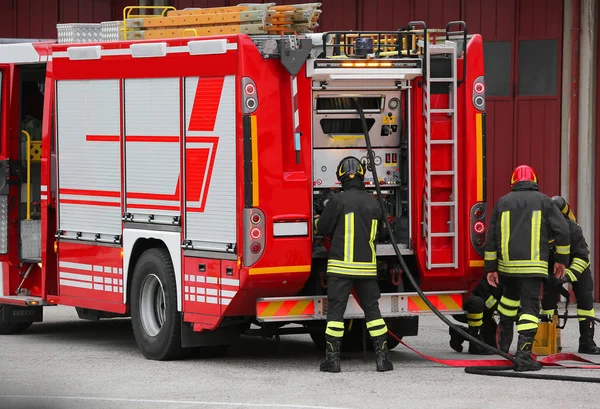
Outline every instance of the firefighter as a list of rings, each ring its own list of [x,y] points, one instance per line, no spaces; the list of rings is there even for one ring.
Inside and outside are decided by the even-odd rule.
[[[497,325],[493,315],[497,312],[498,301],[502,294],[502,286],[492,287],[487,280],[487,276],[484,276],[470,295],[465,302],[464,307],[467,314],[453,316],[458,322],[468,323],[468,328],[462,327],[460,328],[491,346],[496,347],[496,333]],[[457,352],[462,352],[463,348],[462,344],[466,339],[450,327],[449,331],[451,338],[449,343],[451,348]],[[469,342],[468,354],[487,355],[491,354],[491,352],[476,344],[477,343]]]
[[[538,328],[539,307],[539,298],[542,282],[548,278],[548,262],[550,254],[549,237],[553,237],[556,242],[554,273],[559,280],[563,277],[570,251],[569,226],[559,210],[552,200],[538,190],[537,178],[531,166],[521,165],[514,170],[511,179],[511,191],[498,200],[491,216],[485,251],[485,269],[489,284],[496,288],[501,281],[504,287],[498,307],[500,316],[498,344],[499,349],[508,354],[513,337],[514,321],[517,323],[518,340],[514,371],[535,371],[541,369],[541,364],[531,357],[532,344]]]
[[[336,171],[337,180],[341,182],[342,192],[334,196],[327,202],[321,216],[316,218],[315,223],[316,230],[324,236],[331,238],[331,247],[327,266],[328,284],[327,298],[328,302],[326,334],[326,359],[320,366],[320,371],[331,372],[340,372],[340,351],[342,338],[344,334],[344,315],[350,292],[355,288],[360,304],[364,310],[367,328],[372,339],[376,357],[376,367],[379,372],[393,370],[393,365],[388,356],[387,337],[387,326],[381,315],[378,304],[380,291],[377,280],[377,267],[374,241],[382,221],[382,212],[376,200],[365,190],[364,183],[365,166],[356,158],[350,156],[341,160]]]
[[[593,303],[593,280],[589,266],[589,250],[581,228],[577,223],[575,216],[566,200],[560,196],[554,196],[553,200],[569,224],[571,247],[569,266],[563,279],[550,281],[544,287],[544,295],[542,301],[542,309],[540,314],[543,320],[549,321],[557,308],[560,294],[559,289],[565,282],[571,284],[577,300],[577,311],[580,335],[578,352],[583,353],[600,355],[600,350],[594,342],[594,321],[595,313]]]

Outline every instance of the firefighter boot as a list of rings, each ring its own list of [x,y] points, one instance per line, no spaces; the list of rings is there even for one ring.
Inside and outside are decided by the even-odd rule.
[[[513,337],[514,331],[514,325],[513,321],[506,317],[501,316],[499,326],[498,324],[497,344],[499,349],[507,354],[509,352]]]
[[[326,359],[321,363],[320,367],[320,371],[325,372],[332,372],[336,373],[341,371],[340,368],[340,358],[341,342],[341,338],[326,336]]]
[[[463,348],[462,344],[465,340],[465,338],[458,332],[451,327],[449,327],[449,333],[451,338],[449,342],[451,348],[457,352],[462,352]],[[468,331],[468,327],[459,326],[464,332]]]
[[[377,337],[373,338],[373,345],[376,356],[376,367],[378,372],[390,371],[393,370],[393,365],[388,356],[387,338],[387,334]]]
[[[470,341],[469,346],[468,353],[478,355],[488,355],[492,354],[491,352],[479,345],[474,342]],[[480,332],[480,327],[469,327],[469,334],[482,342],[484,342],[483,338]]]
[[[579,347],[578,352],[580,353],[593,354],[600,355],[600,348],[595,345],[594,338],[594,320],[587,319],[579,322],[580,335],[579,342]]]
[[[531,357],[532,344],[534,337],[529,336],[525,336],[520,333],[518,340],[517,351],[515,357],[515,364],[514,371],[522,372],[525,371],[537,371],[542,368],[542,364]]]

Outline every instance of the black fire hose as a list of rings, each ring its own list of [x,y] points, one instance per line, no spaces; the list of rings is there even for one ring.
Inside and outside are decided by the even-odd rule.
[[[468,367],[464,369],[466,373],[494,376],[512,377],[538,379],[557,380],[580,382],[589,382],[600,383],[600,378],[578,377],[512,372],[498,372],[514,369],[515,358],[512,356],[474,337],[463,330],[457,325],[452,322],[437,309],[428,299],[418,285],[406,263],[402,256],[394,236],[388,214],[385,207],[380,187],[374,159],[374,155],[371,143],[367,124],[364,112],[357,97],[354,97],[353,100],[359,115],[367,147],[369,162],[370,163],[378,199],[386,227],[390,237],[391,244],[404,272],[420,297],[436,316],[451,328],[470,341],[475,343],[483,348],[512,362],[513,365],[497,367],[484,366],[476,367]]]

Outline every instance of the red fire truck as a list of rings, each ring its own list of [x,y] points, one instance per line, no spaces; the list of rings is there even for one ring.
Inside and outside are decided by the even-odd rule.
[[[445,314],[462,313],[463,298],[482,275],[485,220],[485,96],[482,37],[467,34],[464,22],[453,22],[444,30],[428,30],[424,22],[412,22],[395,32],[336,32],[287,35],[254,35],[242,34],[68,43],[53,41],[4,41],[0,48],[0,334],[18,333],[43,319],[42,309],[58,305],[75,306],[81,319],[131,317],[136,342],[148,359],[171,359],[185,347],[202,346],[211,351],[222,351],[246,335],[275,336],[308,332],[317,346],[322,347],[327,309],[327,238],[316,237],[312,230],[314,211],[339,190],[334,168],[343,156],[355,155],[367,164],[366,187],[375,187],[369,170],[376,167],[394,234],[403,255],[429,299]],[[419,314],[432,313],[405,280],[386,233],[376,240],[381,310],[391,330],[400,336],[417,336]],[[347,308],[346,348],[359,347],[364,340],[364,314],[352,297]],[[365,139],[352,97],[358,97],[365,114],[374,151],[374,163],[368,162]]]

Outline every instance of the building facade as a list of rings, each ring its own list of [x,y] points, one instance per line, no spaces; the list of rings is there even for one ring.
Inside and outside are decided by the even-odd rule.
[[[600,53],[600,45],[597,40],[598,7],[595,0],[323,0],[319,31],[338,30],[394,30],[412,20],[423,20],[431,28],[445,28],[448,21],[461,20],[467,22],[468,32],[481,34],[484,40],[486,77],[488,202],[490,208],[500,196],[508,192],[511,169],[520,164],[529,164],[537,171],[540,181],[540,189],[549,196],[560,194],[569,199],[583,229],[592,254],[596,301],[600,301],[600,270],[594,261],[600,262],[600,207],[594,206],[600,199],[600,164],[595,161],[600,151],[595,123],[600,113],[600,104],[595,103],[599,85],[597,63]],[[172,5],[178,8],[227,6],[242,3],[234,0],[0,0],[0,38],[56,38],[56,23],[95,22],[122,19],[122,9],[128,5]],[[291,4],[315,0],[273,0],[279,4]]]

